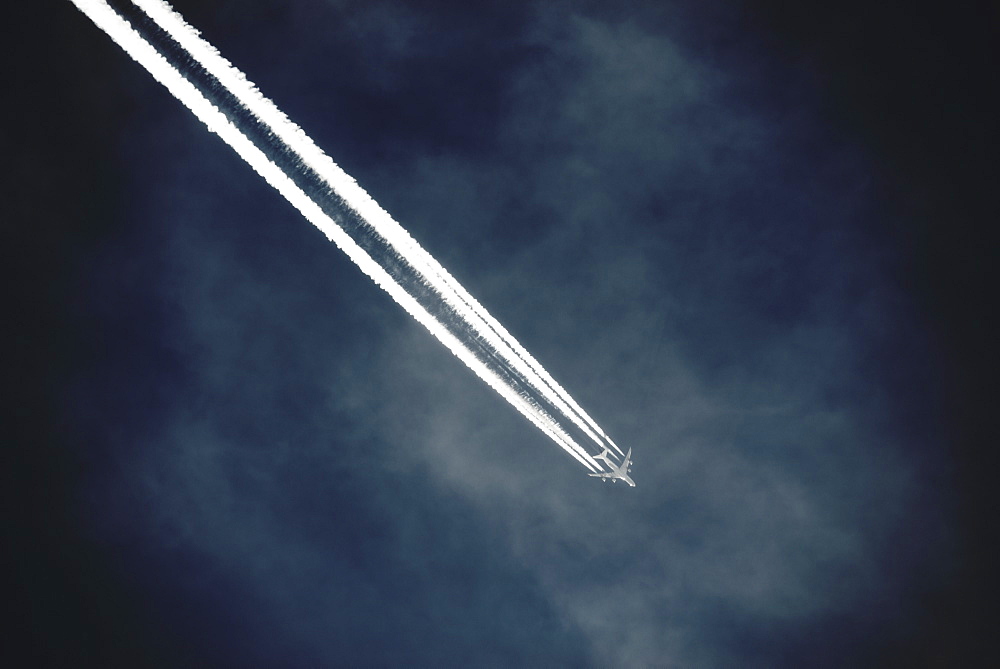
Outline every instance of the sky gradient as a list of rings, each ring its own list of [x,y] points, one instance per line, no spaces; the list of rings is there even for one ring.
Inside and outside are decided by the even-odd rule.
[[[31,39],[5,41],[28,62],[17,74],[15,157],[12,282],[15,309],[10,482],[12,600],[24,614],[11,636],[34,657],[53,666],[975,666],[984,656],[989,485],[985,414],[996,357],[981,317],[997,205],[986,195],[991,109],[977,96],[987,43],[974,13],[948,16],[843,7],[783,9],[779,3],[518,3],[276,2],[177,2],[174,6],[350,174],[503,323],[634,459],[637,489],[599,484],[480,382],[68,2],[47,14],[24,9]]]

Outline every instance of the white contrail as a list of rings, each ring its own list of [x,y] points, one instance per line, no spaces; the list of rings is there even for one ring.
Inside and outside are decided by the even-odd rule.
[[[620,450],[570,396],[514,338],[428,253],[348,175],[341,169],[296,125],[292,122],[237,69],[163,0],[132,0],[138,6],[234,95],[243,107],[304,159],[304,163],[312,169],[386,240],[396,253],[407,260],[452,308],[456,310],[477,334],[539,393],[563,413],[600,446],[608,443]]]
[[[200,66],[222,83],[235,98],[322,179],[392,247],[480,337],[486,341],[530,386],[599,444],[614,444],[525,350],[425,251],[296,126],[265,97],[164,3],[135,0],[136,4],[191,55]],[[481,378],[552,439],[592,471],[601,467],[530,396],[520,394],[467,348],[381,267],[331,218],[217,108],[119,14],[103,0],[72,0],[78,7],[228,144],[307,218],[348,254],[356,264]]]
[[[144,67],[208,127],[225,141],[259,174],[354,261],[362,270],[479,376],[532,422],[584,465],[592,469],[592,460],[581,457],[571,445],[573,440],[553,421],[544,419],[543,413],[537,406],[533,406],[504,383],[500,377],[481,362],[406,292],[273,162],[245,136],[159,53],[103,0],[72,0],[86,15],[107,33],[135,60]]]

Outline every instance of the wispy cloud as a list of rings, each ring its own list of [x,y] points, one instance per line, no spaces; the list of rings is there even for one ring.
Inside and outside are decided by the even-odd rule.
[[[543,3],[518,36],[531,55],[507,69],[489,151],[412,151],[368,170],[374,195],[406,216],[407,225],[558,378],[633,451],[641,472],[636,490],[594,485],[513,412],[497,411],[496,397],[421,330],[362,292],[367,282],[330,281],[337,264],[302,240],[277,269],[245,253],[272,223],[245,221],[257,199],[227,224],[230,204],[201,208],[215,193],[205,176],[229,179],[208,146],[184,142],[148,193],[185,192],[199,206],[148,206],[149,225],[167,240],[163,283],[150,289],[176,309],[168,337],[190,378],[164,411],[162,431],[122,449],[121,480],[106,487],[109,507],[126,518],[110,532],[168,556],[154,579],[198,591],[183,602],[208,600],[197,578],[233,581],[221,625],[261,657],[264,642],[313,654],[294,665],[328,664],[344,657],[400,661],[382,650],[388,637],[426,664],[447,664],[454,650],[468,664],[530,664],[532,648],[561,654],[548,663],[630,666],[850,666],[867,639],[881,634],[940,545],[941,527],[923,478],[934,465],[918,425],[894,423],[900,389],[876,369],[883,355],[916,355],[908,346],[920,336],[885,268],[885,250],[872,238],[869,166],[862,151],[829,131],[781,73],[750,59],[742,66],[686,47],[682,29],[629,14],[581,14],[567,4]],[[392,42],[401,62],[435,46],[407,23],[405,36]],[[393,25],[393,4],[380,5],[379,26]],[[376,82],[381,91],[403,82],[387,75]],[[350,20],[335,37],[351,44]]]

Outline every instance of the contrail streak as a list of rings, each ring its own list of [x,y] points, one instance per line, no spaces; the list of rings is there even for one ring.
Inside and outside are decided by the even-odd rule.
[[[233,94],[240,104],[271,129],[277,137],[298,153],[311,168],[390,243],[394,251],[408,260],[429,282],[449,305],[460,312],[477,334],[481,335],[506,362],[523,375],[533,389],[547,396],[548,400],[599,445],[603,445],[601,437],[618,449],[597,425],[512,336],[428,253],[362,189],[345,173],[269,100],[191,26],[162,0],[132,0],[140,8],[198,61],[210,73]]]
[[[525,349],[435,260],[364,191],[282,113],[172,9],[161,0],[132,0],[146,15],[127,7],[118,12],[103,0],[71,0],[80,9],[242,157],[254,169],[355,262],[370,277],[482,379],[552,439],[590,470],[602,468],[567,432],[551,414],[561,415],[596,444],[620,449]]]

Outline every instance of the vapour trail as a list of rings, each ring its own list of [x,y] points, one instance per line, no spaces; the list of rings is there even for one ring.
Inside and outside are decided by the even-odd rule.
[[[240,104],[274,132],[276,136],[297,152],[312,169],[387,240],[395,252],[412,264],[451,307],[460,313],[474,331],[479,335],[540,394],[573,422],[600,446],[609,443],[621,452],[590,417],[546,371],[460,284],[363,190],[270,101],[190,25],[163,0],[132,0],[140,8],[186,50],[239,100]]]
[[[226,61],[164,3],[139,0],[135,2],[201,66],[230,92],[255,118],[286,145],[279,148],[289,151],[320,176],[363,219],[385,237],[390,247],[416,270],[418,280],[426,281],[468,325],[477,339],[485,341],[537,392],[600,445],[612,442],[576,404],[527,353],[482,307],[350,178],[324,154],[241,74]],[[217,134],[317,227],[341,248],[356,264],[490,386],[565,450],[591,470],[601,468],[519,385],[513,385],[484,363],[360,246],[275,163],[242,132],[173,65],[125,19],[103,0],[72,0],[76,5]]]
[[[245,136],[154,48],[103,0],[71,0],[135,60],[144,67],[208,127],[225,141],[259,174],[354,261],[362,270],[480,377],[546,434],[584,465],[592,469],[590,457],[581,457],[577,449],[572,447],[572,440],[561,428],[504,383],[502,379],[479,360],[405,291],[275,164]]]

